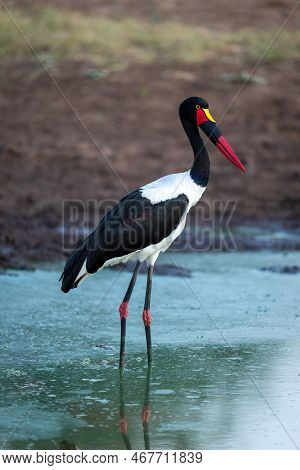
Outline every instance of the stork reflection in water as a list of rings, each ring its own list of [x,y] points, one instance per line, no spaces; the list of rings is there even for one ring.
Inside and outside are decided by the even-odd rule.
[[[145,450],[150,450],[150,427],[149,423],[151,415],[150,400],[151,371],[151,367],[148,367],[147,372],[145,390],[144,402],[143,407],[141,413],[141,418],[143,429]],[[125,393],[124,374],[120,374],[120,394],[119,429],[123,439],[124,443],[126,449],[130,450],[136,446],[132,447],[131,442],[129,436],[128,428],[128,424],[125,413]]]

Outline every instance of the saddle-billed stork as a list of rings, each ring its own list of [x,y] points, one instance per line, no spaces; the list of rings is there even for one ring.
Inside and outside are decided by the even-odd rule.
[[[160,253],[168,249],[174,240],[180,235],[184,228],[189,210],[199,201],[205,190],[209,180],[210,166],[209,156],[198,129],[204,132],[207,136],[225,157],[241,170],[245,172],[245,168],[220,131],[210,113],[207,101],[201,98],[191,97],[184,100],[179,107],[180,120],[192,146],[194,154],[194,161],[191,169],[185,172],[167,175],[132,192],[119,201],[101,220],[93,232],[77,246],[68,259],[61,277],[62,283],[61,289],[65,293],[74,288],[89,275],[93,274],[102,269],[120,263],[135,260],[136,265],[129,285],[119,309],[121,321],[120,368],[124,367],[126,324],[129,303],[142,262],[146,261],[148,265],[147,283],[144,308],[142,317],[144,321],[147,345],[148,364],[152,362],[151,341],[151,323],[150,304],[153,269],[155,263]]]

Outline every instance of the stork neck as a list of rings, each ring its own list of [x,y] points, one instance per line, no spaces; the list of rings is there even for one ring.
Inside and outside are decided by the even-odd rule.
[[[182,124],[188,137],[194,152],[194,162],[190,172],[192,178],[195,182],[201,186],[207,186],[209,178],[210,170],[210,162],[208,152],[200,135],[197,126],[190,123],[182,121]]]

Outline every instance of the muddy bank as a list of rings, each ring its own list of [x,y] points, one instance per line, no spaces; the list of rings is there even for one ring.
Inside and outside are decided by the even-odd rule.
[[[209,226],[198,227],[189,224],[179,238],[175,241],[170,249],[172,253],[184,252],[191,253],[250,251],[268,250],[277,251],[300,251],[300,230],[282,228],[279,224],[266,224],[260,226],[246,225],[240,226],[220,227],[216,230]],[[44,226],[34,219],[34,228],[28,229],[25,223],[16,227],[10,223],[9,236],[2,232],[2,243],[0,247],[0,268],[6,268],[31,269],[38,261],[63,261],[73,249],[74,244],[68,244],[68,229],[61,233],[61,228],[49,225]],[[189,271],[182,268],[171,267],[167,265],[159,268],[159,274],[189,277]],[[77,241],[90,232],[78,230]],[[129,263],[125,269],[132,271],[134,266]]]

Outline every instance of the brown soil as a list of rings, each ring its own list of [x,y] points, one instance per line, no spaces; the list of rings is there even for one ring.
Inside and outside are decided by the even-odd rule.
[[[220,57],[220,62],[196,66],[136,65],[127,70],[113,72],[102,78],[94,79],[86,72],[94,66],[88,63],[69,62],[57,65],[50,70],[59,85],[89,131],[88,135],[70,107],[35,59],[23,61],[7,61],[0,64],[1,171],[0,176],[0,264],[7,265],[18,259],[52,259],[62,257],[61,236],[57,229],[62,223],[62,201],[66,199],[91,200],[118,199],[129,191],[163,175],[187,169],[191,165],[192,153],[178,118],[178,105],[182,99],[190,95],[200,95],[209,101],[212,114],[217,118],[223,114],[240,88],[242,83],[221,80],[221,74],[241,71],[241,64],[223,63]],[[299,84],[299,63],[262,64],[257,73],[267,80],[267,85],[251,83],[245,88],[220,125],[221,129],[247,168],[245,176],[232,166],[209,145],[212,167],[209,185],[204,200],[211,205],[216,200],[238,202],[233,219],[233,223],[272,221],[288,226],[297,226],[299,219],[299,135],[298,124],[300,116]],[[142,2],[127,0],[116,8],[110,7],[109,14],[145,14],[146,5],[155,5],[163,17],[177,16],[191,22],[194,15],[188,1]],[[293,3],[289,1],[264,1],[260,15],[252,13],[256,25],[267,17],[266,27],[280,25],[283,16]],[[231,1],[236,7],[235,22],[241,27],[244,20],[251,26],[252,14],[246,2]],[[202,19],[215,26],[216,13],[210,2],[203,2]],[[83,2],[73,1],[74,8],[94,8],[102,13],[110,2]],[[231,29],[232,15],[227,14],[225,24]],[[25,5],[26,1],[11,1],[6,4]],[[242,71],[250,71],[253,65],[242,66]],[[51,4],[66,5],[63,1],[57,0]],[[101,152],[96,148],[91,135],[99,145]],[[263,2],[250,2],[252,7]],[[216,2],[221,7],[226,2]]]

